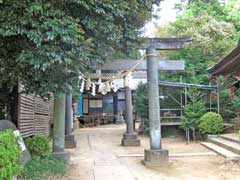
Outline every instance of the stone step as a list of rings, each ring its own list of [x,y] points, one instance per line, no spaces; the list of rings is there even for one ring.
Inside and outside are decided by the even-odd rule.
[[[219,136],[222,138],[236,143],[240,143],[240,139],[236,133],[230,133],[228,134],[223,134]]]
[[[235,153],[220,146],[212,143],[210,142],[201,142],[201,146],[202,145],[211,150],[222,156],[226,158],[226,160],[240,160],[240,155]]]
[[[228,150],[240,155],[240,144],[235,142],[230,141],[226,139],[224,139],[220,137],[210,137],[209,136],[208,141],[220,146]]]

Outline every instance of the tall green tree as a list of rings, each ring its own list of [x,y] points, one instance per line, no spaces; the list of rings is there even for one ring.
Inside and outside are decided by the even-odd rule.
[[[78,77],[79,72],[89,71],[91,65],[104,62],[116,51],[125,54],[130,53],[133,48],[135,43],[139,40],[140,29],[151,16],[152,7],[154,3],[159,3],[159,0],[125,0],[121,1],[97,0],[0,0],[0,96],[1,102],[8,102],[12,100],[11,95],[16,89],[18,82],[23,84],[25,92],[44,96],[51,92],[65,92],[65,81],[71,81],[73,77]],[[6,108],[5,105],[0,107]],[[72,84],[77,86],[77,83]],[[8,96],[1,96],[3,94]]]
[[[239,12],[240,0],[232,0],[228,1],[227,5],[223,5],[217,0],[192,0],[186,7],[182,15],[178,16],[176,21],[167,26],[162,31],[162,26],[158,32],[158,36],[183,36],[185,35],[193,37],[193,41],[187,45],[185,49],[178,51],[164,52],[165,55],[173,59],[184,59],[186,63],[186,70],[182,73],[165,73],[163,72],[161,77],[170,80],[178,80],[180,75],[183,77],[183,81],[191,83],[209,84],[209,76],[206,70],[210,66],[221,60],[226,55],[234,48],[236,47],[240,34],[239,24],[240,20],[240,10]],[[221,113],[225,120],[235,117],[234,108],[239,102],[237,95],[233,102],[230,98],[229,83],[226,85],[222,85],[220,93],[220,103]],[[233,82],[232,78],[226,78],[224,82]]]
[[[163,35],[172,37],[175,36],[193,36],[193,41],[187,45],[185,49],[181,50],[163,53],[167,56],[173,59],[184,59],[186,62],[186,71],[182,74],[183,78],[186,82],[197,83],[208,83],[208,76],[206,72],[207,68],[215,63],[225,56],[231,49],[235,47],[239,37],[240,33],[237,28],[237,24],[230,18],[229,10],[227,10],[228,6],[223,6],[216,0],[211,1],[195,0],[188,4],[185,8],[185,10],[182,15],[178,16],[176,21],[165,27],[163,31],[161,27],[156,35],[161,36]],[[240,21],[240,16],[238,18]],[[168,76],[170,79],[172,78]]]
[[[87,70],[91,64],[98,63],[106,60],[110,50],[116,50],[126,52],[130,51],[134,43],[138,40],[139,30],[147,19],[151,17],[152,4],[156,1],[148,0],[113,1],[105,0],[100,1],[92,0],[21,0],[2,0],[0,4],[0,87],[1,91],[11,91],[18,81],[23,84],[27,92],[39,94],[43,95],[47,92],[63,91],[65,87],[64,84],[68,78],[78,75],[79,71],[83,71]]]

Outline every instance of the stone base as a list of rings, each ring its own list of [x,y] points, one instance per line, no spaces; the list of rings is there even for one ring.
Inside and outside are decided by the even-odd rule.
[[[116,124],[124,124],[125,122],[125,121],[122,115],[118,115],[116,119]]]
[[[151,167],[158,166],[170,165],[169,164],[169,154],[168,150],[164,150],[160,149],[162,150],[145,150],[144,153],[144,160],[142,161],[143,165]]]
[[[74,135],[66,135],[65,138],[65,148],[76,148],[76,144],[75,137]]]
[[[53,157],[66,161],[69,161],[70,159],[70,154],[68,152],[62,151],[64,152],[54,152],[52,153]]]
[[[140,146],[140,140],[137,138],[137,134],[133,133],[135,134],[124,134],[124,136],[122,140],[122,146]]]

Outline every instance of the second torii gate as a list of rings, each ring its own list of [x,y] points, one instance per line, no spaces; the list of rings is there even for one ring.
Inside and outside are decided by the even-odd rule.
[[[138,146],[140,145],[140,141],[137,136],[137,135],[134,131],[133,127],[133,123],[132,100],[131,90],[127,81],[126,77],[124,77],[125,98],[126,116],[126,131],[123,136],[122,141],[122,145],[125,146]],[[94,67],[93,68],[97,70],[97,73],[95,78],[98,78],[98,75],[100,75],[100,70],[111,71],[127,70],[134,66],[138,61],[139,60],[129,59],[121,59],[117,60],[113,60],[109,63],[105,63],[105,64]],[[157,58],[158,68],[160,70],[171,71],[175,70],[182,71],[185,69],[185,65],[184,60],[168,60],[164,58]],[[145,73],[147,69],[147,61],[146,59],[141,62],[138,65],[134,70],[133,78],[143,77],[147,75]],[[109,73],[111,74],[106,74],[113,76],[114,74]]]

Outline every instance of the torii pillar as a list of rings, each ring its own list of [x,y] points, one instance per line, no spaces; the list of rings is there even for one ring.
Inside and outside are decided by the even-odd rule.
[[[70,157],[69,153],[65,151],[65,125],[66,101],[66,94],[61,92],[55,94],[54,111],[54,122],[53,141],[53,153],[52,153],[54,157],[59,158],[63,160],[68,161]]]
[[[150,149],[146,149],[144,152],[144,157],[143,164],[147,166],[159,166],[163,165],[168,164],[169,160],[169,155],[168,150],[162,149],[161,142],[161,131],[160,108],[158,75],[158,64],[156,50],[171,50],[184,48],[184,43],[191,40],[191,38],[151,38],[146,40],[148,41],[142,45],[146,49],[147,63],[147,68],[148,90],[149,114],[150,141]]]
[[[72,104],[72,87],[71,85],[67,83],[66,86],[67,86],[66,99],[66,105],[65,122],[65,148],[76,148],[76,143],[74,135],[72,133],[73,121]]]
[[[125,98],[126,116],[126,131],[123,136],[122,141],[122,145],[125,146],[140,146],[140,140],[139,140],[137,135],[134,131],[133,124],[133,114],[132,110],[133,108],[132,101],[132,97],[129,81],[125,75],[124,79],[125,93]]]

